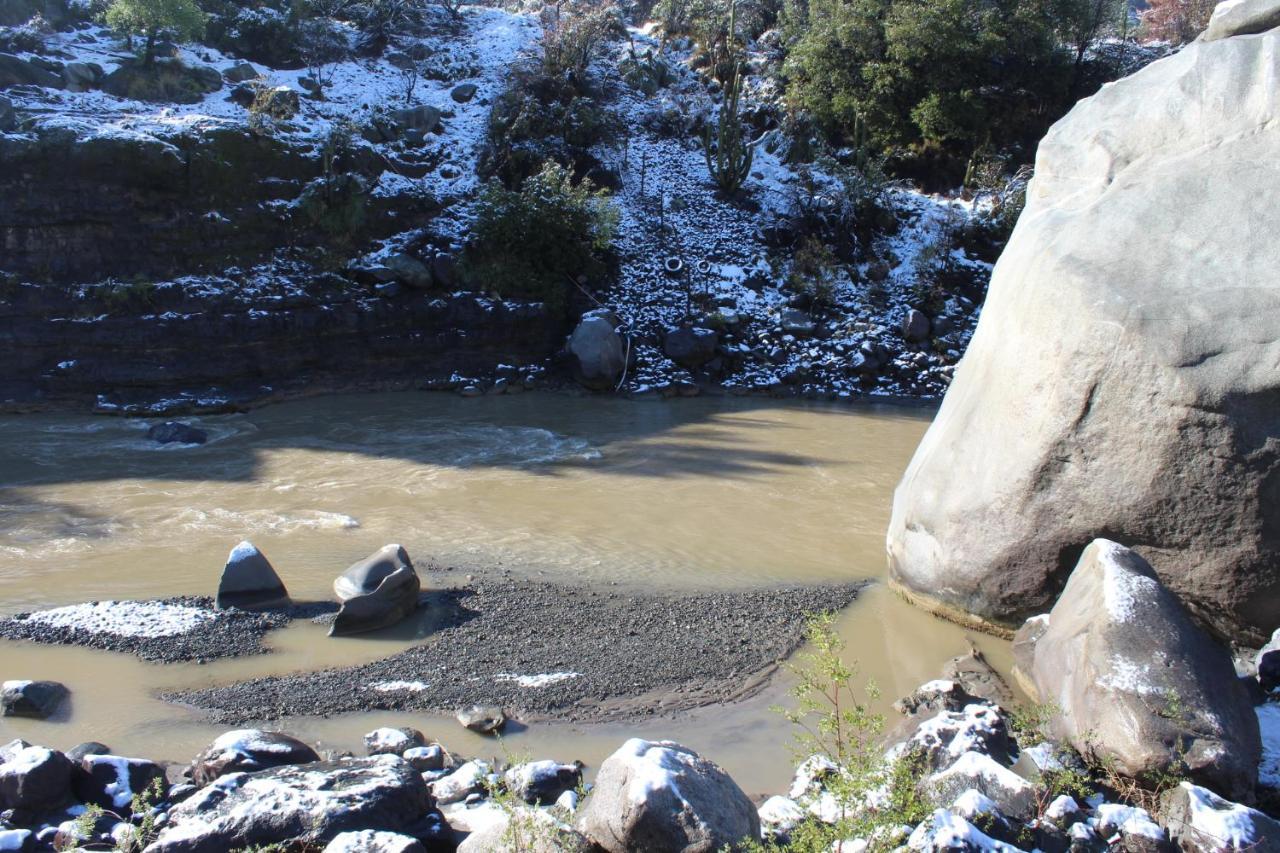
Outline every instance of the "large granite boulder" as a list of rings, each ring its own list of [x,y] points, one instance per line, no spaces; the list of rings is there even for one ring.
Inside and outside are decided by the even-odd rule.
[[[605,311],[596,311],[585,314],[569,338],[567,349],[572,358],[575,378],[585,387],[595,390],[611,390],[620,379],[627,363],[625,343],[615,328],[614,318]]]
[[[416,609],[421,588],[420,581],[405,549],[401,545],[390,544],[364,559],[355,563],[334,581],[334,591],[342,606],[330,629],[330,637],[366,632],[394,625],[409,615]]]
[[[386,755],[275,768],[251,774],[239,773],[224,776],[174,807],[164,828],[148,853],[222,853],[229,850],[293,841],[298,847],[315,848],[332,840],[343,832],[363,830],[406,831],[430,811],[430,796],[422,776],[401,758]]]
[[[255,772],[282,766],[305,764],[319,761],[320,757],[312,747],[287,734],[256,729],[241,729],[227,732],[216,738],[193,762],[187,773],[196,785],[206,785],[225,775],[234,773]]]
[[[1025,209],[996,268],[978,328],[938,414],[897,489],[887,543],[892,583],[910,598],[956,619],[1008,631],[1051,606],[1083,549],[1098,533],[1140,549],[1193,612],[1220,633],[1258,645],[1280,622],[1280,300],[1280,205],[1280,78],[1275,71],[1280,31],[1241,36],[1275,20],[1280,0],[1235,3],[1228,26],[1084,100],[1050,130],[1039,149]]]
[[[718,765],[673,742],[651,742],[633,737],[601,764],[592,792],[579,811],[577,829],[591,841],[610,853],[712,853],[760,837],[760,819],[750,799]]]
[[[284,584],[264,554],[250,542],[244,541],[233,548],[229,554],[220,580],[216,600],[216,607],[256,610],[287,606],[290,600]]]
[[[1085,550],[1060,599],[1049,614],[1028,620],[1015,639],[1015,673],[1030,695],[1053,706],[1053,733],[1086,756],[1113,763],[1118,771],[1133,778],[1148,778],[1163,771],[1188,772],[1192,779],[1237,800],[1252,800],[1261,748],[1258,724],[1247,693],[1236,676],[1229,653],[1193,623],[1174,595],[1160,583],[1151,567],[1135,552],[1107,540],[1097,540]]]

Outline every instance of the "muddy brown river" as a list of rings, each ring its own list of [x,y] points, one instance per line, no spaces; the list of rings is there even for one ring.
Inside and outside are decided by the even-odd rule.
[[[536,394],[478,399],[410,393],[339,396],[287,403],[243,414],[190,419],[211,434],[204,447],[157,446],[147,440],[144,421],[84,416],[34,415],[0,417],[0,611],[4,614],[78,602],[214,593],[228,549],[248,537],[268,555],[296,598],[327,598],[336,573],[389,541],[402,543],[417,562],[588,585],[615,585],[675,592],[884,577],[884,535],[893,490],[933,412],[925,409],[788,404],[759,400],[631,401]],[[87,738],[106,742],[118,752],[185,762],[220,731],[196,711],[153,698],[161,691],[376,660],[421,640],[412,628],[358,638],[330,639],[324,627],[303,621],[268,637],[271,654],[203,664],[158,665],[117,653],[0,640],[0,678],[56,678],[73,691],[70,713],[55,721],[0,719],[0,734],[66,749]],[[720,762],[750,794],[782,790],[794,766],[789,726],[770,706],[788,702],[783,674],[766,691],[744,702],[614,726],[537,723],[504,739],[510,752],[596,764],[630,735],[678,740]],[[912,608],[875,583],[840,617],[849,657],[884,691],[883,705],[937,674],[943,661],[967,649],[966,632]],[[464,731],[452,719],[415,714],[370,713],[328,718],[292,718],[271,724],[329,748],[360,750],[361,734],[378,725],[414,725],[462,754],[493,756],[496,745]],[[976,637],[998,669],[1009,663],[1004,643]]]

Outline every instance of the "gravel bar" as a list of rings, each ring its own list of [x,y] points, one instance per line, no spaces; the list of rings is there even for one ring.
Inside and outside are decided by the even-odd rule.
[[[167,694],[163,698],[201,708],[220,724],[240,724],[289,716],[326,715],[375,710],[452,712],[470,704],[498,704],[525,720],[558,718],[586,722],[631,719],[744,698],[762,689],[778,665],[800,645],[808,613],[841,610],[855,599],[862,584],[796,587],[677,596],[635,593],[525,581],[504,577],[428,593],[428,605],[446,614],[424,643],[383,660],[354,667],[261,678],[228,685]]]

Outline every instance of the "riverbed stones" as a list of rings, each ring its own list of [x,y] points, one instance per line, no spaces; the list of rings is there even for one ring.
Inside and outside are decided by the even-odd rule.
[[[0,765],[0,809],[18,809],[32,811],[55,808],[64,803],[69,798],[72,769],[72,762],[61,752],[38,746],[24,746],[7,754],[4,763]]]
[[[86,756],[80,759],[73,769],[72,788],[78,800],[87,804],[93,804],[127,818],[132,812],[132,804],[135,796],[154,796],[153,805],[164,799],[169,787],[164,768],[154,761],[106,754]]]
[[[190,777],[196,785],[204,786],[227,774],[245,772],[257,772],[268,768],[317,762],[321,758],[311,746],[287,734],[256,729],[240,729],[227,732],[215,739],[193,762],[189,770]]]
[[[1087,547],[1050,614],[1029,621],[1015,639],[1015,673],[1031,695],[1055,708],[1050,724],[1054,734],[1085,756],[1112,763],[1118,771],[1133,778],[1184,768],[1192,779],[1237,800],[1252,800],[1261,748],[1258,723],[1247,694],[1237,678],[1229,653],[1195,625],[1172,593],[1161,584],[1152,568],[1135,551],[1101,538]]]
[[[208,853],[295,840],[301,846],[325,844],[343,832],[365,830],[403,832],[430,810],[430,795],[421,775],[399,757],[385,755],[376,757],[341,759],[224,776],[170,810],[168,823],[148,850],[152,853]]]
[[[0,684],[0,716],[45,719],[53,715],[68,698],[69,690],[59,682],[48,680],[9,680]]]
[[[585,313],[569,338],[567,349],[573,360],[575,377],[579,383],[592,390],[610,390],[617,384],[625,368],[627,356],[623,339],[616,329],[616,320],[605,310]]]
[[[243,541],[234,547],[229,554],[219,584],[215,605],[221,609],[234,607],[245,610],[259,610],[283,607],[289,605],[289,596],[284,584],[267,558],[258,548],[248,541]]]
[[[488,735],[495,735],[500,732],[505,725],[507,720],[506,714],[501,707],[486,705],[476,705],[459,710],[456,715],[458,722],[465,728],[476,733]]]
[[[174,421],[166,421],[149,427],[147,434],[148,438],[160,444],[166,444],[177,443],[193,445],[201,445],[207,442],[208,436],[205,431],[185,423]]]
[[[401,545],[390,544],[351,566],[334,581],[334,591],[342,605],[329,631],[330,636],[340,636],[366,632],[394,625],[412,613],[417,607],[421,584],[407,553]]]
[[[1274,368],[1280,356],[1280,241],[1261,236],[1280,232],[1280,161],[1280,79],[1274,72],[1280,30],[1236,36],[1270,24],[1280,12],[1278,0],[1256,0],[1219,10],[1222,29],[1079,102],[1041,141],[1024,212],[994,271],[980,323],[935,419],[898,487],[887,541],[892,582],[917,602],[955,618],[1011,632],[1025,618],[1049,610],[1080,553],[1099,532],[1142,551],[1188,608],[1219,634],[1256,646],[1280,623],[1280,372]],[[1239,12],[1249,24],[1224,25]]]
[[[609,853],[680,851],[706,853],[760,838],[760,819],[750,799],[719,766],[675,742],[652,742],[633,737],[601,764],[594,788],[579,811],[576,829]]]

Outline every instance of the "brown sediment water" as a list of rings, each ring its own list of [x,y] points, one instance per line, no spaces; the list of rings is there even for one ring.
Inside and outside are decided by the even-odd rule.
[[[7,613],[86,601],[213,594],[227,550],[246,537],[267,553],[296,599],[329,598],[332,578],[354,560],[391,541],[403,544],[418,564],[436,563],[458,573],[504,569],[521,576],[588,585],[614,584],[672,592],[883,578],[884,536],[893,490],[933,411],[896,407],[857,407],[736,399],[645,402],[539,394],[475,399],[412,393],[321,397],[240,414],[186,419],[209,431],[211,441],[200,447],[157,446],[147,440],[144,421],[57,415],[0,417],[0,610]],[[330,639],[320,625],[301,622],[268,637],[272,654],[199,664],[147,664],[121,653],[0,641],[0,677],[59,679],[73,691],[70,712],[55,721],[0,720],[0,734],[64,748],[84,739],[102,740],[120,752],[185,762],[223,728],[205,723],[198,712],[154,699],[158,691],[206,686],[260,676],[377,660],[418,641],[431,626],[413,622],[377,636]],[[719,761],[750,792],[779,791],[793,766],[789,726],[770,706],[787,702],[785,673],[760,694],[736,704],[606,726],[537,722],[505,739],[504,750],[596,764],[629,736],[677,739]],[[839,618],[849,657],[882,689],[882,706],[937,674],[943,661],[967,649],[965,631],[910,607],[877,582]],[[378,725],[414,725],[463,754],[493,755],[498,746],[464,731],[453,720],[416,714],[371,713],[329,718],[294,718],[271,724],[330,748],[359,750],[361,734]],[[1001,670],[1009,662],[1006,644],[989,637],[973,637]]]

